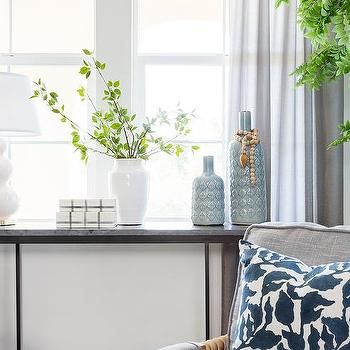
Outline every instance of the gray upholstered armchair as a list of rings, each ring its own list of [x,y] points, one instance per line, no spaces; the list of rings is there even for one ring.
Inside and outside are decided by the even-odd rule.
[[[264,223],[266,224],[253,225],[247,229],[244,239],[258,245],[288,256],[296,257],[308,265],[317,265],[340,261],[350,261],[350,227],[340,226],[329,228],[320,225],[312,224],[300,224],[296,225],[273,223]],[[229,331],[228,335],[218,337],[203,343],[194,343],[190,342],[169,346],[161,350],[219,350],[230,349],[230,340],[231,336],[234,332],[238,315],[241,293],[240,282],[240,269],[239,267],[237,283],[232,304],[230,322],[228,329]]]

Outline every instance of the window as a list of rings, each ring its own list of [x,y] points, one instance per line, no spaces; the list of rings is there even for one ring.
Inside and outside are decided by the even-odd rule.
[[[0,0],[0,70],[25,74],[33,80],[42,78],[51,89],[59,92],[73,118],[81,124],[86,124],[86,106],[78,98],[74,98],[76,89],[86,82],[76,74],[81,61],[81,47],[94,48],[94,0]],[[49,113],[42,104],[38,103],[42,135],[34,138],[12,138],[9,143],[9,155],[14,164],[15,172],[11,182],[20,195],[22,202],[17,216],[22,219],[44,219],[53,218],[59,198],[86,196],[86,167],[79,160],[78,155],[74,154],[69,139],[69,129],[65,129],[55,117]]]
[[[87,106],[76,97],[75,90],[87,82],[76,73],[81,62],[81,48],[93,49],[96,45],[97,55],[108,64],[111,77],[120,78],[123,83],[123,96],[130,100],[130,93],[132,89],[132,110],[140,116],[153,116],[159,107],[169,110],[174,109],[179,101],[185,110],[196,109],[197,118],[192,124],[192,134],[182,142],[196,144],[202,148],[193,155],[190,150],[179,159],[160,154],[151,159],[148,165],[152,178],[148,218],[189,218],[191,208],[191,185],[194,177],[202,173],[202,155],[210,154],[215,156],[215,171],[222,176],[225,153],[223,141],[224,123],[225,69],[226,7],[229,0],[120,0],[113,2],[98,0],[0,0],[0,70],[26,74],[34,80],[41,77],[51,89],[58,91],[73,119],[87,127]],[[108,192],[107,173],[111,166],[110,160],[97,158],[87,167],[81,163],[70,144],[69,131],[38,101],[41,118],[42,136],[34,138],[14,138],[10,140],[9,154],[16,170],[11,182],[22,198],[19,217],[25,219],[53,219],[58,199],[66,197],[106,196]],[[129,71],[133,72],[132,85],[129,78]],[[87,86],[92,92],[96,87]]]
[[[157,113],[159,107],[172,111],[180,101],[182,107],[189,111],[195,107],[197,118],[192,124],[192,133],[184,142],[188,144],[198,144],[202,149],[193,155],[190,151],[178,159],[160,154],[150,160],[149,165],[152,177],[148,217],[189,217],[191,209],[191,186],[194,177],[200,175],[202,170],[202,156],[208,154],[215,156],[215,171],[222,175],[222,166],[225,154],[223,147],[225,79],[225,48],[226,4],[224,0],[134,0],[134,84],[133,105],[138,115],[152,116]]]

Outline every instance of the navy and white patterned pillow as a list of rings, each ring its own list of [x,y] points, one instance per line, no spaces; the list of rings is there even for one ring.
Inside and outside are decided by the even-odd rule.
[[[336,263],[309,267],[297,259],[285,256],[242,240],[240,246],[241,262],[243,266],[242,277],[242,296],[237,327],[231,345],[231,350],[251,349],[302,350],[306,349],[313,350],[350,350],[350,262]]]

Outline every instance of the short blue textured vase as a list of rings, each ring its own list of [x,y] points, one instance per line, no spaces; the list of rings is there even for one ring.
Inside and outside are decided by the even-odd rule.
[[[203,174],[200,176],[194,179],[192,189],[192,221],[194,225],[220,225],[224,224],[225,219],[224,206],[225,208],[224,199],[224,183],[221,177],[217,176],[214,172],[214,156],[205,156],[203,159]]]
[[[263,222],[267,220],[266,193],[265,167],[263,149],[260,141],[255,147],[254,160],[256,184],[251,183],[249,166],[242,167],[240,160],[242,152],[242,143],[235,139],[230,144],[229,156],[230,176],[230,191],[231,213],[231,223],[236,224],[248,225],[250,224]],[[239,113],[239,130],[251,131],[251,113],[247,111]]]

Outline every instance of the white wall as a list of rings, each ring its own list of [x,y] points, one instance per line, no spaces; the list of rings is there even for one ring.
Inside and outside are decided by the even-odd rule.
[[[130,350],[153,350],[168,344],[190,340],[203,341],[205,336],[204,293],[204,245],[163,244],[161,245],[33,245],[23,246],[23,350],[97,350],[125,349]],[[0,318],[0,349],[15,350],[15,328],[14,249],[10,246],[2,246],[0,252],[0,275],[1,279],[0,300],[2,310]],[[220,335],[221,275],[221,249],[219,245],[211,245],[211,336]]]

